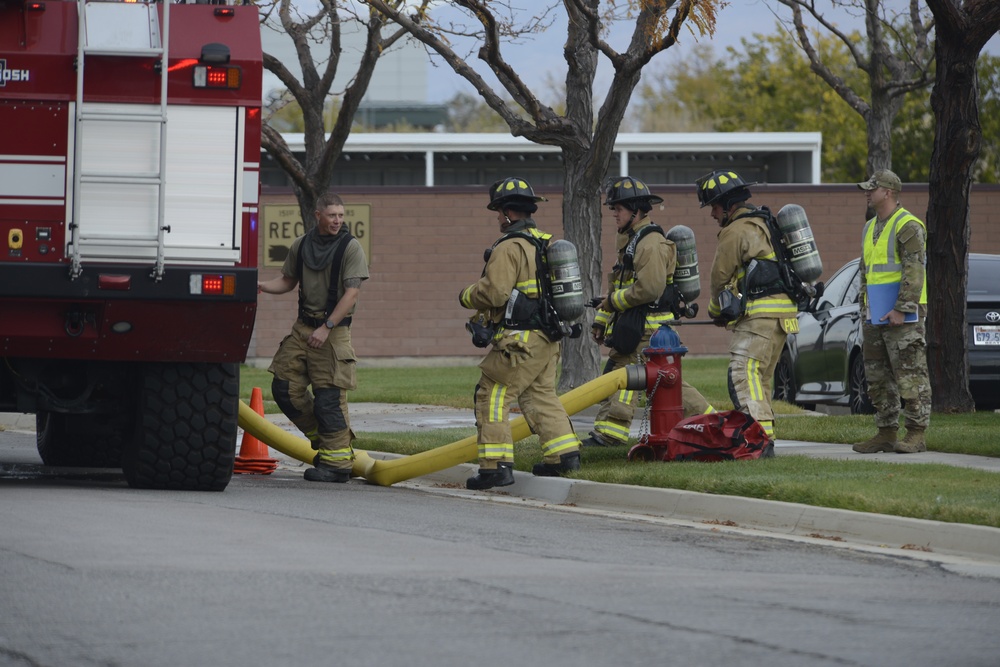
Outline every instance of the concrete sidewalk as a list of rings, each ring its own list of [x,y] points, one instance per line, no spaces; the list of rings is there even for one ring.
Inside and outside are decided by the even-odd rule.
[[[372,403],[354,403],[349,406],[352,429],[356,432],[400,432],[414,430],[429,430],[451,428],[474,427],[473,411],[427,405]],[[882,461],[896,463],[934,463],[1000,472],[1000,458],[964,455],[929,451],[915,454],[901,455],[890,453],[863,455],[853,452],[850,445],[778,439],[775,444],[776,455],[793,454],[829,459]],[[0,413],[0,430],[35,431],[35,416],[31,414]],[[578,434],[584,435],[591,430],[597,407],[592,407],[570,417]],[[269,415],[269,419],[294,433],[296,428],[281,415]],[[641,425],[638,417],[633,424],[631,435],[638,438]]]
[[[465,491],[464,480],[476,472],[476,464],[460,465],[399,484],[432,492],[502,501],[515,499],[569,511],[615,514],[638,520],[659,520],[715,530],[746,532],[760,531],[793,539],[873,550],[883,553],[942,562],[951,560],[964,569],[972,563],[988,564],[992,575],[1000,576],[1000,529],[842,510],[747,498],[558,478],[539,478],[525,472],[515,472],[515,485],[485,492]],[[395,432],[474,427],[473,411],[435,406],[359,403],[350,405],[352,428],[357,432]],[[933,452],[904,455],[891,453],[862,455],[852,452],[850,445],[780,440],[776,441],[776,456],[797,455],[834,459],[880,461],[905,464],[934,463],[1000,472],[1000,459]],[[35,425],[33,415],[0,414],[0,428],[33,432]],[[591,429],[596,406],[571,417],[578,433],[585,434]],[[307,465],[271,449],[282,471],[299,472]],[[268,415],[269,419],[291,433],[297,430],[281,415]],[[374,458],[391,458],[395,455],[370,452]],[[641,424],[637,418],[632,435],[638,435]]]
[[[428,430],[444,428],[473,427],[475,423],[472,411],[437,406],[371,403],[361,403],[349,405],[352,428],[357,432],[395,432],[415,430]],[[1000,472],[1000,458],[931,452],[903,455],[892,453],[883,453],[864,455],[853,452],[851,445],[787,440],[779,440],[775,442],[776,455],[791,454],[830,459],[882,461],[896,463],[935,463]],[[570,417],[578,434],[583,438],[592,429],[597,407],[593,406]],[[641,425],[638,412],[631,429],[631,437],[639,437]],[[287,430],[294,431],[294,427],[280,416],[270,415],[276,423],[281,423]]]

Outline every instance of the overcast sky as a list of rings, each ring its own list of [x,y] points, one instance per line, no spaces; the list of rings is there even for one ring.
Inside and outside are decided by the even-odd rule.
[[[502,50],[505,58],[536,92],[549,80],[564,81],[565,69],[561,46],[565,38],[564,22],[555,25],[546,33],[532,42],[515,48],[505,45]],[[776,18],[763,0],[734,0],[719,13],[716,33],[712,39],[700,38],[702,42],[711,43],[717,57],[721,57],[728,46],[739,46],[741,37],[750,37],[755,33],[767,34],[775,30]],[[460,91],[475,93],[471,86],[438,60],[439,66],[430,68],[428,79],[428,102],[443,103]],[[690,54],[692,46],[699,42],[686,30],[681,34],[679,43],[654,58],[648,66],[650,71],[668,67],[673,62]],[[610,68],[603,56],[595,91],[600,96],[610,82]],[[621,35],[613,35],[609,41],[619,52],[627,47],[628,34],[623,30]],[[863,30],[863,23],[851,19],[849,15],[842,13],[836,16],[847,26]],[[995,55],[1000,53],[1000,36],[995,36],[985,50]],[[903,9],[909,4],[906,0],[886,0],[887,6]],[[782,16],[790,16],[790,10],[782,6]],[[470,65],[479,62],[474,58],[469,58]],[[477,66],[477,71],[484,72],[485,68]],[[495,79],[487,78],[491,85],[495,83]],[[769,4],[777,7],[773,0]]]

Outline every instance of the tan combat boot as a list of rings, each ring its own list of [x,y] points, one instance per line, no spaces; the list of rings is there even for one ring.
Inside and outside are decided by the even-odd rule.
[[[877,435],[864,442],[854,444],[852,448],[855,452],[866,454],[882,452],[888,452],[899,451],[896,447],[896,443],[898,428],[890,427],[880,427]]]
[[[926,451],[925,428],[915,426],[913,427],[908,427],[904,438],[895,444],[894,451],[897,453],[917,453]]]

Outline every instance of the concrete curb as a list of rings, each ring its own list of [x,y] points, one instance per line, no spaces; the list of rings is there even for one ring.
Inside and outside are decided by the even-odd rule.
[[[550,504],[695,523],[765,531],[769,533],[806,538],[817,538],[891,549],[1000,561],[1000,529],[982,526],[910,518],[724,495],[557,478],[538,477],[517,470],[514,485],[482,493],[511,495]],[[476,464],[465,464],[418,478],[414,481],[465,489],[465,479],[477,472]],[[391,456],[369,452],[374,457],[387,459]]]

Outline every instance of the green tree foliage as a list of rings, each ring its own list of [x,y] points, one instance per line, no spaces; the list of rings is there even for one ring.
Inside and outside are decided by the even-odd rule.
[[[903,182],[928,182],[929,162],[933,146],[935,127],[934,115],[928,104],[929,89],[918,93],[912,93],[907,96],[894,122],[892,130],[893,163],[892,170],[898,174]]]
[[[929,89],[909,94],[894,123],[892,132],[893,150],[893,169],[904,182],[928,182],[936,122],[929,104]],[[997,183],[1000,178],[1000,57],[985,54],[977,60],[977,71],[979,83],[979,115],[982,128],[982,146],[980,154],[972,173],[973,181],[980,183]]]
[[[977,66],[979,81],[979,113],[982,132],[982,145],[978,163],[973,175],[974,181],[984,183],[1000,183],[1000,56],[983,55],[979,59]]]
[[[728,47],[724,58],[715,59],[710,45],[698,45],[694,56],[672,70],[660,72],[640,89],[641,107],[639,115],[641,131],[755,131],[788,132],[818,131],[823,134],[822,179],[826,182],[852,182],[865,170],[866,138],[864,120],[811,71],[808,59],[780,29],[771,35],[758,34],[742,39],[740,48]],[[842,63],[846,78],[864,75],[849,65],[849,53],[837,39],[820,37],[816,43],[830,62]]]
[[[639,89],[640,106],[636,113],[641,132],[763,131],[782,132],[818,131],[823,134],[822,175],[823,182],[855,182],[865,171],[866,139],[864,119],[811,70],[807,57],[781,30],[770,36],[756,34],[741,41],[741,48],[727,48],[725,57],[717,59],[710,44],[697,44],[691,56],[673,68],[654,71]],[[892,126],[893,168],[904,182],[927,182],[936,122],[929,104],[929,89],[909,93]],[[983,128],[983,149],[973,175],[976,182],[996,183],[1000,177],[1000,57],[985,55],[978,60],[980,120]],[[864,73],[854,67],[844,43],[833,37],[819,37],[815,43],[825,59],[853,88],[864,89]]]
[[[271,97],[264,102],[269,126],[281,133],[305,133],[305,123],[303,111],[298,102],[286,91],[272,93]],[[324,118],[323,122],[324,132],[329,132],[334,126],[340,111],[341,105],[339,97],[331,97],[323,106]],[[367,131],[355,121],[352,131]]]
[[[719,126],[716,110],[724,108],[726,101],[726,87],[717,85],[721,81],[730,82],[731,76],[723,61],[714,62],[714,50],[709,44],[695,44],[691,57],[686,58],[675,67],[670,69],[658,68],[646,75],[638,91],[640,106],[637,113],[640,132],[699,132],[718,131]]]
[[[269,125],[280,133],[299,133],[304,131],[305,124],[301,107],[285,91],[279,93],[272,93],[265,102],[265,112]]]

